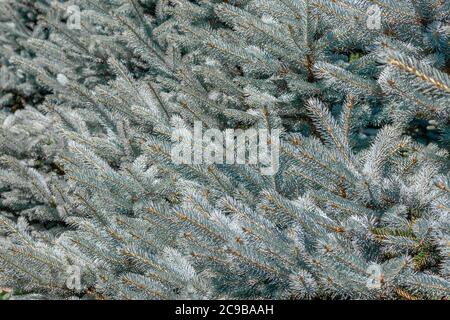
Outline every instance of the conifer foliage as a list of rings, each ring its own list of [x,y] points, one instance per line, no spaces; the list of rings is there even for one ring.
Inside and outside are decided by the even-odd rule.
[[[177,299],[441,299],[450,297],[450,71],[450,1],[438,0],[201,0],[131,0],[7,1],[0,1],[0,223],[0,288],[12,288],[12,298]],[[280,132],[278,167],[274,175],[265,175],[260,164],[178,163],[171,157],[174,130],[190,131],[200,121],[205,129],[263,130]]]

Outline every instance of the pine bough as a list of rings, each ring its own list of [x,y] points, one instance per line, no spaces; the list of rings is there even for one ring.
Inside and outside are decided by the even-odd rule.
[[[46,2],[34,29],[47,28],[45,38],[25,26],[6,21],[20,40],[20,48],[9,54],[7,68],[19,68],[28,80],[11,86],[1,77],[2,101],[25,86],[38,85],[35,95],[46,96],[25,109],[2,115],[0,189],[0,288],[14,288],[17,298],[174,299],[268,298],[273,299],[441,299],[450,296],[450,176],[449,172],[450,98],[449,2],[437,0],[365,1],[339,0],[238,0],[234,1],[140,0]],[[170,159],[173,127],[190,128],[196,120],[208,128],[227,129],[265,128],[281,130],[280,167],[276,175],[262,176],[257,165],[198,165],[176,164]],[[380,14],[380,28],[368,28],[368,13],[375,8]],[[80,13],[80,24],[74,29],[66,12]],[[79,271],[78,286],[67,284],[73,270]]]

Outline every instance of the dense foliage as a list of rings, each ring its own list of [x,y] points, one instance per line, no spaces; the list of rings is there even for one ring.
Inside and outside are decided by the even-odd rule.
[[[450,143],[450,1],[441,0],[201,0],[120,0],[26,1],[0,2],[0,75],[0,286],[14,289],[17,298],[178,299],[260,298],[283,299],[443,299],[450,295],[450,164],[448,150]],[[262,175],[259,164],[176,164],[171,157],[173,129],[190,129],[198,120],[207,129],[253,129],[281,130],[279,168],[275,175]],[[80,287],[66,284],[74,270],[80,270]]]

